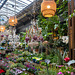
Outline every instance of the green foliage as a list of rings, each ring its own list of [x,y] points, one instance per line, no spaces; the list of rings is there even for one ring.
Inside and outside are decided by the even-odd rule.
[[[42,65],[46,66],[46,63],[45,62],[41,62],[41,66]]]
[[[16,75],[10,71],[11,70],[6,70],[6,71],[5,75]]]
[[[25,60],[24,59],[23,57],[18,57],[20,58],[16,59],[17,62],[21,62]]]
[[[70,19],[74,16],[75,12],[75,9],[73,14],[72,12],[71,16],[70,14],[69,17]]]
[[[52,63],[58,63],[58,56],[57,55],[53,56],[53,58],[51,60]]]
[[[64,44],[62,39],[59,39],[54,41],[54,45],[52,45],[56,48],[57,47],[63,47],[64,49],[64,51],[69,51],[69,45],[65,43]]]
[[[23,67],[25,66],[21,63],[17,63],[17,67],[25,68]]]
[[[39,53],[38,57],[44,59],[46,59],[46,54],[44,53],[40,54]]]
[[[15,63],[17,64],[13,64],[9,67],[12,68],[19,67],[24,68],[24,65],[21,63]]]
[[[28,75],[30,74],[23,72],[25,73],[18,74],[21,75]]]
[[[18,67],[17,66],[17,64],[13,64],[9,67],[12,68]]]
[[[62,36],[67,35],[68,29],[68,23],[67,25],[66,21],[68,18],[68,13],[67,15],[68,9],[68,4],[67,6],[68,2],[67,0],[63,0],[61,3],[61,5],[58,3],[61,1],[57,0],[56,2],[57,6],[57,11],[55,16],[48,18],[43,17],[41,11],[40,14],[38,16],[38,24],[42,29],[42,33],[44,37],[45,41],[46,39],[46,37],[50,35],[47,34],[50,33],[54,32],[54,28],[57,23],[58,28],[58,32],[59,36]],[[61,23],[61,19],[63,19],[64,23]]]
[[[25,51],[21,54],[24,56],[30,55],[31,53],[27,51]]]
[[[64,59],[62,55],[59,51],[58,49],[56,52],[56,53],[58,57],[58,63],[59,65],[63,65],[64,61]]]
[[[67,3],[68,5],[68,0],[64,0],[61,2],[61,6],[60,3],[57,8],[57,13],[56,14],[58,15],[65,11],[68,11],[68,7]]]
[[[57,71],[58,72],[56,68],[54,66],[53,68],[49,68],[48,72],[49,70],[49,75],[57,75]],[[48,75],[48,73],[46,69],[42,71],[45,71],[42,73],[37,74],[39,75]]]
[[[64,66],[60,68],[62,69],[58,70],[63,73],[65,73],[65,75],[71,75],[71,72],[75,72],[75,69],[74,68],[70,66],[71,67],[66,67]],[[69,73],[68,74],[68,72],[69,72]]]
[[[23,51],[16,50],[12,53],[17,54],[21,54],[22,52]]]
[[[46,66],[46,63],[45,62],[41,62],[41,65]],[[47,65],[50,66],[50,64]]]
[[[21,35],[20,40],[22,42],[24,42],[26,36],[26,32],[21,32],[20,35]]]
[[[11,70],[7,70],[5,74],[5,75],[9,75],[9,71]]]

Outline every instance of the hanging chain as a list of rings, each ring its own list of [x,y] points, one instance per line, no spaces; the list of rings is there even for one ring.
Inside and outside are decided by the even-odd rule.
[[[16,0],[15,1],[15,17],[16,15]]]
[[[7,15],[6,13],[7,17],[9,17],[9,14],[7,9]],[[6,4],[6,9],[8,6],[8,4]]]
[[[34,26],[36,22],[36,0],[34,0],[33,9],[34,21],[34,23],[35,21]]]
[[[16,0],[15,0],[15,4],[14,13],[15,11],[14,17],[14,21],[15,23],[16,13]]]
[[[0,16],[0,26],[1,24],[1,14]]]

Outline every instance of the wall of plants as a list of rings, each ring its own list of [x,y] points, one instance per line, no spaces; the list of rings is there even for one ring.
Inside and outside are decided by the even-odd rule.
[[[61,2],[58,0],[56,1],[57,5],[57,11],[55,15],[55,16],[48,18],[43,17],[40,11],[40,15],[39,13],[37,20],[38,18],[38,24],[41,28],[42,26],[43,31],[42,29],[43,35],[44,36],[46,36],[48,32],[49,34],[52,30],[52,33],[54,29],[58,28],[58,33],[59,35],[57,36],[66,36],[68,31],[68,25],[66,21],[68,20],[68,7],[67,3],[68,5],[68,0],[64,0]]]
[[[34,24],[25,30],[27,31],[25,32],[21,32],[20,35],[20,40],[19,44],[20,43],[15,49],[10,51],[10,49],[11,45],[10,45],[9,41],[5,42],[2,43],[0,49],[0,75],[75,75],[75,68],[70,65],[74,63],[75,63],[75,60],[70,60],[70,59],[68,55],[69,49],[68,41],[63,41],[62,37],[68,37],[68,20],[70,17],[71,19],[73,15],[74,16],[75,11],[74,9],[74,13],[69,16],[68,15],[68,0],[64,0],[62,1],[58,0],[56,1],[57,5],[57,11],[55,15],[55,16],[48,18],[43,17],[41,12],[39,10],[39,15],[37,17],[37,22],[35,26]],[[6,47],[7,47],[8,46],[7,52],[5,48]]]

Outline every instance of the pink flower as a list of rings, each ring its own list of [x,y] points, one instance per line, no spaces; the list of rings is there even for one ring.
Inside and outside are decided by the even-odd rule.
[[[63,65],[59,65],[59,67],[63,67]]]
[[[60,72],[56,75],[64,75],[62,74],[64,73]]]
[[[70,58],[68,57],[64,59],[64,61],[69,62]]]
[[[71,73],[69,71],[66,72]]]
[[[7,67],[9,67],[8,65]]]
[[[71,75],[74,75],[73,71],[72,73],[71,71]]]

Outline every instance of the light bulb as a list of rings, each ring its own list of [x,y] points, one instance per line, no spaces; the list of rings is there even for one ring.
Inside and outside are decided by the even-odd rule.
[[[3,29],[2,27],[1,29]]]
[[[50,6],[50,5],[48,5],[47,7],[49,10]]]
[[[11,21],[14,22],[14,20]]]

